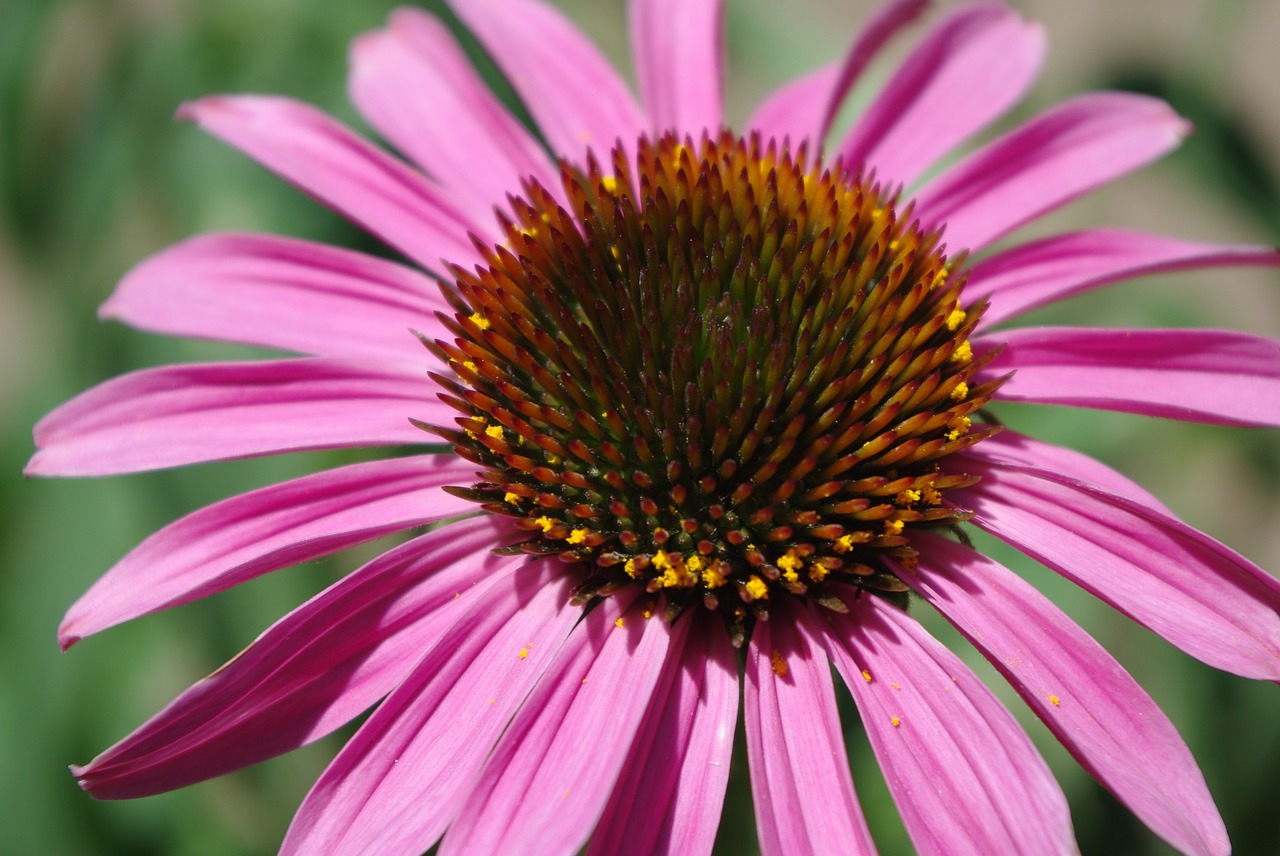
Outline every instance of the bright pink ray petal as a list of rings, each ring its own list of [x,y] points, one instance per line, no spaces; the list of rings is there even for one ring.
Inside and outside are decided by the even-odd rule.
[[[470,797],[441,844],[439,854],[575,853],[585,843],[605,806],[648,707],[671,644],[672,656],[679,656],[686,624],[670,627],[643,602],[635,602],[624,593],[610,597],[583,618],[558,653],[548,671],[518,713],[489,758]]]
[[[681,657],[668,656],[661,681],[624,768],[589,845],[590,856],[642,856],[653,853],[710,854],[715,840],[728,779],[738,708],[738,659],[721,621],[684,621],[693,623]]]
[[[789,854],[874,854],[876,850],[854,791],[828,662],[807,611],[780,602],[770,606],[770,621],[756,623],[747,653],[744,694],[744,724],[754,806],[761,851],[766,856]]]
[[[421,166],[441,184],[466,201],[467,207],[480,223],[491,223],[495,206],[506,207],[506,194],[519,192],[521,179],[532,176],[554,192],[559,188],[558,176],[544,150],[491,93],[444,24],[420,10],[406,8],[393,11],[388,29],[362,35],[352,46],[349,91],[358,109],[385,138]]]
[[[853,127],[837,151],[849,169],[872,168],[883,185],[911,184],[938,158],[1004,113],[1021,98],[1037,76],[1045,50],[1045,37],[1039,25],[1026,21],[1002,4],[981,2],[961,5],[924,38]]]
[[[265,573],[326,555],[379,537],[473,510],[475,504],[449,495],[439,488],[474,480],[475,466],[451,456],[416,456],[347,466],[242,494],[194,512],[151,535],[100,578],[69,610],[59,630],[59,641],[64,649],[82,638],[133,618],[214,594]]]
[[[956,656],[931,637],[913,618],[877,597],[847,592],[848,616],[825,612],[816,617],[828,623],[823,633],[829,655],[851,691],[869,739],[913,843],[922,856],[965,854],[1026,853],[1077,854],[1067,803],[1051,773],[1023,730],[984,684]]]
[[[917,212],[926,225],[946,225],[945,239],[951,248],[977,250],[1040,215],[1156,159],[1176,147],[1189,130],[1189,125],[1160,100],[1130,93],[1096,92],[1073,98],[1050,109],[970,155],[927,184],[917,195]]]
[[[373,362],[308,358],[259,362],[175,365],[143,370],[120,376],[82,393],[45,416],[33,429],[37,451],[24,471],[30,476],[95,476],[144,471],[201,462],[311,449],[430,442],[430,436],[409,422],[410,416],[440,425],[450,422],[453,410],[435,398],[433,384],[424,377]]]
[[[629,29],[638,85],[654,131],[672,130],[697,137],[704,129],[714,135],[724,122],[723,107],[724,75],[723,0],[633,0],[629,5]]]
[[[433,338],[446,335],[431,310],[449,310],[435,281],[415,270],[363,254],[315,243],[267,235],[241,234],[213,234],[190,239],[154,255],[129,272],[99,312],[100,317],[120,320],[138,328],[171,335],[232,341],[329,357],[364,357],[422,364],[426,355],[421,343],[410,331],[415,329]]]
[[[443,271],[441,260],[466,265],[480,258],[467,233],[495,237],[498,224],[476,224],[466,218],[447,192],[319,110],[291,99],[271,96],[217,96],[183,104],[178,116],[190,119],[429,269]]]
[[[965,450],[961,454],[996,463],[1009,463],[1030,466],[1059,473],[1127,498],[1170,516],[1174,515],[1160,500],[1140,485],[1093,457],[1069,448],[1053,445],[1007,429]]]
[[[459,810],[478,771],[514,713],[535,684],[581,614],[571,604],[565,569],[560,563],[538,562],[506,575],[470,595],[470,604],[335,758],[302,803],[281,849],[286,854],[422,853],[430,848]]]
[[[607,59],[563,14],[540,0],[446,0],[454,12],[479,39],[525,103],[554,152],[577,160],[589,147],[596,152],[608,152],[619,138],[629,150],[651,125],[626,86]]]
[[[1183,241],[1163,236],[1124,230],[1091,230],[1054,236],[1013,247],[979,262],[972,270],[965,291],[977,297],[988,295],[991,301],[981,320],[981,328],[992,326],[1034,308],[1119,281],[1157,273],[1211,267],[1242,266],[1280,266],[1280,253],[1272,247],[1239,245],[1220,245]]]
[[[963,463],[964,471],[982,477],[979,483],[958,493],[955,502],[976,513],[973,522],[1105,601],[1187,653],[1215,667],[1247,677],[1280,680],[1280,581],[1227,547],[1171,517],[1132,500],[1111,494],[1063,475],[1031,467],[981,461],[969,456]]]
[[[828,133],[840,107],[868,64],[877,56],[883,46],[904,27],[916,19],[930,4],[932,0],[891,0],[878,8],[861,28],[843,60],[802,76],[779,88],[760,104],[747,122],[747,129],[761,132],[765,139],[790,137],[794,146],[804,139],[821,146]]]
[[[171,790],[253,764],[311,742],[353,718],[403,680],[428,647],[470,601],[470,589],[479,581],[515,568],[513,561],[490,555],[489,548],[513,537],[509,527],[489,516],[451,524],[383,554],[278,621],[237,657],[186,691],[144,725],[83,767],[72,767],[83,788],[101,799],[133,798]]]
[[[1280,340],[1229,331],[1182,329],[1027,328],[997,333],[989,339],[1003,344],[1005,349],[978,374],[980,379],[1017,371],[997,392],[998,399],[1097,408],[1199,422],[1235,425],[1280,425]]]
[[[1195,760],[1170,721],[1150,697],[1103,647],[1029,584],[999,564],[955,542],[926,533],[912,542],[922,553],[917,567],[897,574],[942,613],[1000,670],[1033,710],[1086,769],[1123,802],[1157,834],[1183,853],[1208,855],[1230,853],[1226,831]]]

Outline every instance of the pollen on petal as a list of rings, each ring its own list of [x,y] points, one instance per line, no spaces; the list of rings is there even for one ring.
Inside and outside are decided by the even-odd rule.
[[[770,658],[772,671],[779,677],[784,677],[789,673],[789,668],[780,650],[774,649],[771,654]]]

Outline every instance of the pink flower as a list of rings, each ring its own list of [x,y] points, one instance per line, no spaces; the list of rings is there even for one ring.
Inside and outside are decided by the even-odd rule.
[[[283,844],[286,852],[420,853],[444,835],[440,853],[709,852],[720,815],[738,712],[738,643],[744,647],[744,724],[760,843],[764,853],[874,852],[848,769],[829,663],[847,683],[911,838],[922,854],[1074,852],[1064,795],[1026,735],[986,687],[906,611],[911,594],[935,607],[984,653],[1079,762],[1157,834],[1183,853],[1227,853],[1227,834],[1194,760],[1165,714],[1106,651],[1019,576],[946,534],[965,521],[1012,544],[1206,663],[1249,678],[1280,680],[1280,583],[1237,553],[1179,521],[1145,490],[1097,461],[984,422],[988,400],[1033,401],[1229,425],[1280,425],[1280,342],[1222,330],[992,329],[1028,309],[1151,271],[1280,263],[1270,248],[1207,245],[1136,232],[1090,230],[989,250],[1024,223],[1172,150],[1188,128],[1163,102],[1127,93],[1089,93],[1051,108],[919,184],[926,169],[1011,108],[1035,79],[1045,45],[1040,30],[996,2],[959,5],[933,24],[847,134],[817,158],[845,95],[881,47],[926,8],[923,0],[888,2],[865,27],[842,62],[792,82],[764,100],[737,136],[723,129],[719,1],[632,0],[629,13],[641,101],[572,25],[540,0],[450,0],[454,11],[505,71],[561,165],[487,91],[446,28],[429,14],[404,9],[354,45],[351,95],[362,114],[415,168],[302,103],[262,96],[206,98],[180,112],[398,249],[414,266],[281,237],[233,234],[201,236],[151,257],[126,277],[102,314],[150,331],[263,345],[310,356],[257,362],[158,367],[112,379],[58,408],[36,426],[33,476],[96,476],[308,449],[407,446],[416,452],[353,464],[231,498],[182,518],[141,543],[70,609],[59,636],[64,647],[100,630],[377,537],[433,525],[287,614],[241,654],[75,774],[97,798],[138,797],[200,781],[302,746],[377,706],[306,797]]]

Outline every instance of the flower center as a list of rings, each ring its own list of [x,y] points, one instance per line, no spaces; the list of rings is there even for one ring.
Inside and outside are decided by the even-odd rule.
[[[998,384],[970,384],[984,358],[974,358],[968,338],[984,307],[960,303],[966,271],[943,255],[938,233],[925,233],[878,186],[807,156],[724,133],[718,137],[641,139],[633,161],[615,150],[609,173],[592,160],[585,171],[564,165],[562,201],[532,182],[513,203],[515,222],[504,222],[506,242],[487,251],[480,270],[455,269],[457,317],[444,319],[456,340],[433,345],[455,374],[437,377],[460,416],[457,429],[433,428],[480,468],[478,484],[453,491],[511,519],[529,536],[514,549],[580,562],[592,571],[581,595],[604,595],[630,585],[665,594],[669,616],[695,603],[724,615],[737,640],[777,597],[809,597],[839,610],[832,582],[891,593],[902,588],[883,563],[887,556],[911,562],[910,532],[916,527],[953,525],[967,516],[944,500],[947,491],[975,480],[939,471],[938,461],[996,431],[970,421]]]

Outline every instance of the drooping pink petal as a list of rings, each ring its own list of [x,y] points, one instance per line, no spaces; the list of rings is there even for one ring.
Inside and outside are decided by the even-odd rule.
[[[794,146],[804,139],[821,146],[839,110],[849,92],[884,45],[904,27],[916,19],[930,4],[931,0],[891,0],[875,10],[865,25],[861,28],[842,62],[832,64],[800,77],[781,87],[765,99],[753,113],[746,126],[750,130],[759,131],[765,139],[790,137]]]
[[[1158,511],[1051,471],[967,457],[958,467],[981,478],[981,482],[956,494],[955,503],[976,513],[973,522],[1092,593],[1194,657],[1220,669],[1251,678],[1280,680],[1280,583],[1262,569],[1215,540]]]
[[[714,135],[724,122],[723,107],[724,75],[723,0],[633,0],[629,5],[629,29],[638,85],[654,131],[661,132],[671,130],[697,138],[704,129]]]
[[[767,856],[790,854],[874,854],[876,850],[853,787],[829,665],[808,612],[780,601],[770,606],[770,621],[755,624],[745,666],[744,721],[751,785],[761,852]]]
[[[738,708],[737,656],[721,621],[696,621],[691,628],[681,657],[668,656],[661,683],[587,850],[591,856],[643,856],[650,853],[709,854],[714,844],[728,779]]]
[[[564,565],[539,561],[506,575],[471,595],[469,604],[451,626],[442,632],[405,680],[380,705],[324,772],[300,807],[281,849],[286,854],[422,853],[430,848],[459,810],[471,784],[496,741],[539,678],[581,614],[571,603]]]
[[[1092,485],[1114,494],[1122,496],[1173,517],[1173,514],[1160,500],[1137,483],[1091,456],[1072,449],[1047,443],[1007,429],[965,450],[960,454],[988,461],[1026,465],[1059,473]]]
[[[364,361],[307,358],[275,361],[175,365],[142,370],[114,378],[77,396],[45,416],[33,429],[37,450],[24,471],[31,476],[94,476],[143,471],[195,463],[309,449],[427,443],[431,437],[409,422],[410,417],[441,425],[452,420],[452,409],[437,399],[430,379],[399,367]]]
[[[979,378],[997,377],[1013,369],[1017,372],[997,392],[998,399],[1099,408],[1189,421],[1234,425],[1280,425],[1280,340],[1227,331],[1191,329],[1149,329],[1041,328],[1003,331],[986,338],[1003,343],[1005,349],[980,371]]]
[[[1181,852],[1191,854],[1225,854],[1231,850],[1226,831],[1200,771],[1176,729],[1152,699],[1103,647],[1029,584],[999,564],[955,542],[926,533],[912,541],[922,554],[917,567],[897,574],[942,613],[1000,670],[1033,710],[1081,764],[1153,830]]]
[[[117,319],[138,328],[171,335],[231,341],[330,357],[371,358],[423,364],[426,351],[411,329],[432,337],[446,335],[431,310],[449,310],[435,281],[408,267],[327,245],[267,235],[241,234],[212,234],[190,239],[152,256],[129,272],[99,312],[101,318]]]
[[[990,303],[980,323],[981,328],[992,326],[1034,308],[1116,282],[1155,273],[1211,267],[1242,266],[1280,266],[1280,251],[1262,246],[1205,244],[1128,230],[1087,230],[1020,244],[981,261],[973,267],[965,291],[975,297],[989,296]]]
[[[520,96],[555,153],[577,160],[588,147],[596,152],[608,152],[619,139],[629,150],[651,124],[616,71],[598,49],[560,12],[540,0],[446,0],[454,12],[479,39]]]
[[[509,527],[489,516],[453,523],[386,553],[343,579],[277,622],[236,658],[186,691],[143,726],[85,766],[72,768],[82,787],[101,799],[133,798],[171,790],[264,760],[315,740],[356,716],[401,681],[431,644],[469,602],[473,585],[514,568],[514,561],[493,556],[489,548],[513,537]]]
[[[849,169],[873,168],[882,185],[911,184],[936,160],[1008,110],[1023,96],[1038,73],[1045,50],[1045,37],[1039,25],[1026,21],[1001,3],[974,2],[960,6],[923,39],[859,119],[836,151]]]
[[[440,491],[441,486],[473,481],[475,466],[452,456],[415,456],[346,466],[239,495],[194,512],[151,535],[100,578],[69,610],[59,630],[59,641],[64,649],[82,638],[133,618],[214,594],[265,573],[326,555],[382,536],[473,510],[475,504]]]
[[[824,613],[816,617],[827,622],[823,635],[827,650],[851,692],[875,754],[914,845],[923,856],[1002,853],[1073,854],[1077,852],[1065,797],[1024,731],[991,692],[955,655],[936,641],[910,616],[877,597],[847,592],[848,615]]]
[[[466,217],[447,192],[319,110],[288,98],[268,96],[217,96],[183,104],[178,116],[190,119],[429,269],[444,272],[441,260],[466,265],[480,258],[467,236],[469,232],[488,237],[497,236],[497,222],[477,224]]]
[[[1163,102],[1146,96],[1117,92],[1094,92],[1062,102],[967,157],[927,184],[916,196],[917,212],[925,226],[946,224],[945,239],[950,248],[978,250],[1021,225],[1094,188],[1159,158],[1178,145],[1190,127]]]
[[[501,104],[474,69],[447,28],[434,17],[418,9],[404,8],[393,11],[388,29],[362,35],[352,46],[349,90],[356,107],[386,139],[424,168],[437,182],[462,198],[478,222],[492,223],[494,206],[506,207],[506,194],[519,192],[521,179],[532,176],[555,193],[560,183],[544,150]]]
[[[440,854],[575,853],[585,843],[605,806],[648,707],[671,644],[673,656],[678,656],[684,641],[680,623],[672,629],[657,615],[647,618],[651,608],[624,593],[609,598],[585,616],[572,633],[491,754],[470,797],[440,846]]]

